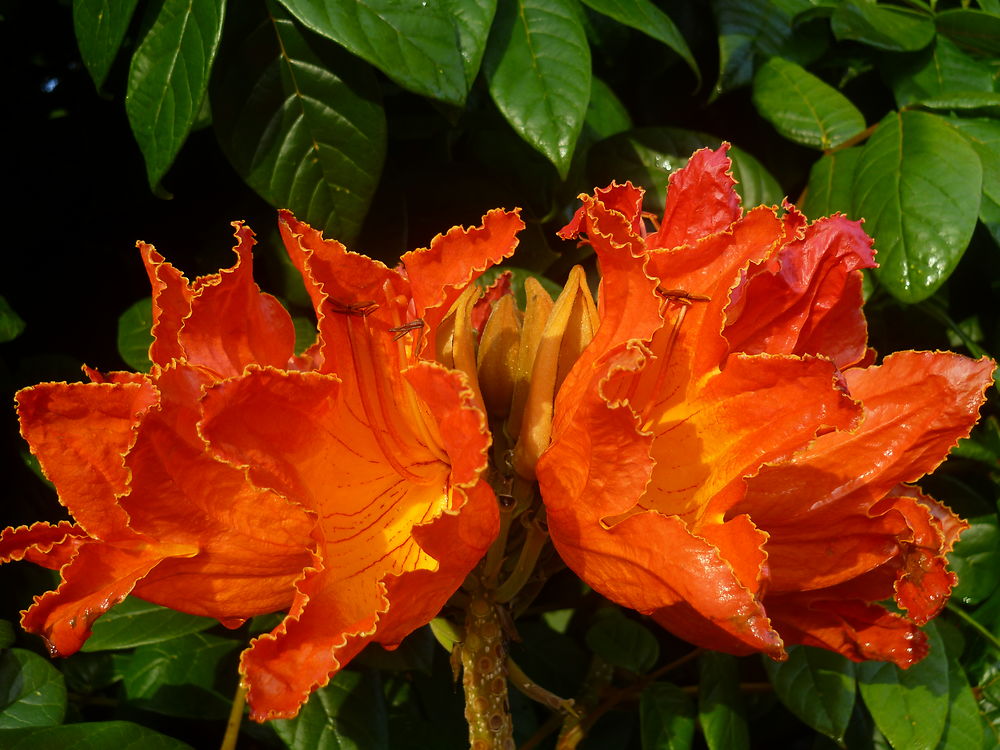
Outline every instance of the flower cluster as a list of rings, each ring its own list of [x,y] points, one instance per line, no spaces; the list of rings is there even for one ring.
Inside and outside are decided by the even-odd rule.
[[[73,654],[88,637],[92,621],[129,594],[234,626],[257,614],[287,610],[282,623],[253,642],[240,661],[255,719],[293,716],[306,697],[371,641],[392,646],[437,614],[501,535],[496,488],[515,480],[538,488],[552,542],[568,566],[597,591],[697,645],[738,654],[758,651],[783,659],[786,644],[803,643],[908,667],[927,652],[919,626],[939,612],[956,581],[944,559],[965,523],[910,483],[935,468],[976,420],[994,365],[948,353],[902,352],[874,364],[861,307],[861,269],[875,264],[870,240],[858,224],[838,215],[809,223],[792,205],[741,210],[724,149],[700,151],[671,178],[664,217],[649,230],[639,188],[614,184],[589,196],[561,235],[591,244],[602,278],[596,303],[579,267],[555,302],[533,279],[526,282],[527,308],[516,309],[506,276],[484,291],[475,279],[514,253],[522,223],[517,212],[491,211],[475,229],[456,228],[403,257],[395,270],[352,252],[282,211],[280,234],[315,306],[316,342],[297,357],[289,314],[252,281],[251,231],[236,223],[236,265],[191,283],[150,246],[139,243],[154,292],[150,373],[88,373],[90,383],[44,383],[17,394],[22,431],[75,521],[6,529],[0,537],[0,561],[26,559],[60,571],[63,582],[24,613],[23,626],[44,636],[54,654]],[[892,597],[901,614],[877,604]]]

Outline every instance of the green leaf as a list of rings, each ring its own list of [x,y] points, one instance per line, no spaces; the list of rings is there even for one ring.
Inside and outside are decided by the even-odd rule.
[[[923,48],[931,42],[935,34],[934,22],[928,16],[907,9],[875,4],[864,0],[845,0],[836,6],[831,18],[831,27],[837,40],[852,40],[890,51],[915,51]]]
[[[376,673],[344,670],[335,675],[327,686],[313,694],[295,719],[272,721],[272,725],[289,750],[388,750],[387,712]]]
[[[485,56],[484,69],[492,98],[508,123],[522,138],[554,164],[562,178],[566,179],[575,146],[586,113],[591,87],[591,69],[590,50],[577,10],[569,0],[501,0]]]
[[[587,174],[592,184],[603,186],[614,180],[622,182],[628,179],[646,190],[646,210],[663,211],[668,177],[674,170],[684,166],[694,151],[705,147],[718,148],[722,139],[710,134],[676,128],[636,128],[607,139],[593,146],[588,156]],[[729,155],[733,162],[733,175],[737,182],[737,190],[745,206],[780,203],[784,193],[776,181],[758,161],[746,152],[736,147],[730,147]]]
[[[5,649],[10,647],[15,641],[15,632],[13,623],[8,620],[0,619],[0,649]]]
[[[162,179],[175,159],[197,117],[204,98],[222,30],[224,0],[164,0],[154,22],[136,50],[131,63],[126,94],[126,110],[133,132],[145,159],[148,179],[152,189],[158,190]]]
[[[842,143],[865,128],[865,121],[860,111],[841,93],[795,63],[779,58],[772,58],[758,70],[753,83],[753,102],[759,113],[773,125],[784,137],[801,144],[827,150]]]
[[[235,660],[225,668],[225,661],[242,645],[238,641],[200,633],[193,633],[166,641],[142,646],[118,661],[118,670],[122,677],[127,698],[146,710],[179,717],[223,719],[229,714],[230,699],[216,691],[217,675],[222,674],[236,674]]]
[[[41,727],[57,725],[62,722],[66,709],[66,687],[61,673],[46,659],[30,651],[13,648],[0,653],[0,729],[17,729],[25,727]],[[8,746],[0,742],[0,747]]]
[[[699,670],[698,715],[709,750],[747,750],[750,746],[746,712],[739,686],[738,663],[734,657],[716,652],[705,652],[699,658]]]
[[[939,35],[930,48],[912,55],[889,55],[884,66],[898,106],[902,107],[912,103],[952,96],[957,92],[993,92],[993,74],[988,66],[968,56],[956,45],[945,37]]]
[[[977,750],[983,746],[984,728],[976,700],[968,679],[957,658],[949,655],[948,689],[948,714],[942,736],[936,750]]]
[[[481,57],[481,51],[474,48],[477,41],[481,47],[491,12],[488,5],[471,2],[428,3],[419,0],[281,0],[282,4],[306,27],[336,42],[381,70],[405,89],[457,106],[464,104],[470,80],[466,67]],[[463,9],[461,23],[451,14],[454,9]],[[474,27],[479,33],[469,34]]]
[[[948,658],[939,634],[931,622],[925,629],[930,645],[929,656],[905,671],[890,663],[876,662],[865,662],[856,667],[861,695],[877,726],[896,750],[935,750],[942,736],[948,714],[948,695],[949,675]]]
[[[185,614],[130,596],[94,622],[92,636],[84,644],[81,650],[89,652],[112,649],[122,649],[165,641],[184,635],[202,631],[217,624],[214,619]]]
[[[853,184],[855,169],[863,147],[853,147],[824,155],[811,167],[808,185],[808,192],[800,207],[806,216],[815,218],[839,212],[852,216]]]
[[[617,21],[640,31],[661,42],[679,55],[687,64],[694,74],[699,86],[701,81],[700,71],[691,51],[682,35],[670,17],[648,0],[582,0],[588,7]]]
[[[187,744],[134,723],[122,721],[72,723],[63,726],[0,731],[0,746],[7,750],[63,750],[69,748],[73,750],[168,750],[193,750]]]
[[[986,57],[994,57],[1000,54],[1000,15],[972,9],[962,8],[943,11],[935,15],[935,20],[938,31],[968,51]]]
[[[73,0],[73,18],[75,34],[82,58],[98,90],[102,87],[120,48],[139,0]]]
[[[586,632],[586,643],[590,649],[611,664],[641,674],[647,671],[655,665],[659,657],[659,645],[654,635],[644,626],[613,610],[610,614],[601,617]]]
[[[967,604],[977,604],[987,598],[996,588],[998,584],[997,571],[1000,567],[1000,530],[996,513],[969,519],[970,527],[964,531],[949,557],[951,567],[958,577],[958,583],[953,594]]]
[[[464,63],[466,92],[470,89],[478,74],[495,14],[497,0],[441,0],[448,16],[457,29],[460,49]]]
[[[595,142],[630,129],[632,125],[632,121],[625,107],[609,86],[597,77],[593,77],[591,81],[591,92],[583,127],[583,133],[590,141]]]
[[[149,350],[153,341],[152,330],[152,299],[148,297],[136,302],[119,316],[118,323],[117,344],[119,355],[128,365],[138,372],[148,372],[153,365],[149,357]]]
[[[904,111],[887,115],[864,147],[855,170],[853,216],[865,219],[867,232],[875,238],[879,268],[875,271],[879,281],[898,299],[911,303],[926,299],[948,278],[964,252],[971,237],[979,210],[983,168],[973,148],[941,118],[924,112]]]
[[[16,313],[3,296],[0,296],[0,343],[6,342],[14,339],[22,333],[26,326],[25,321]]]
[[[291,19],[275,13],[244,38],[241,46],[219,64],[225,67],[212,94],[215,128],[224,152],[248,184],[275,207],[289,208],[301,219],[346,243],[352,241],[359,231],[377,185],[385,157],[386,127],[375,77],[372,70],[326,40],[307,39]]]
[[[805,65],[817,59],[824,51],[826,44],[826,32],[809,26],[793,28],[793,18],[813,7],[809,0],[712,0],[712,9],[719,29],[719,76],[714,91],[716,95],[750,83],[753,78],[757,58],[782,57]]]
[[[988,227],[992,225],[1000,227],[1000,121],[989,118],[953,118],[948,121],[956,128],[973,148],[981,160],[983,170],[982,191],[982,201],[980,209],[980,218]]]
[[[776,662],[767,658],[762,659],[766,671],[778,697],[786,707],[810,727],[842,744],[853,711],[856,690],[853,664],[841,655],[821,649],[802,646],[788,647],[788,661]]]
[[[691,698],[676,685],[664,682],[655,682],[644,689],[640,697],[640,726],[642,750],[688,750],[692,744],[695,726],[695,709]]]

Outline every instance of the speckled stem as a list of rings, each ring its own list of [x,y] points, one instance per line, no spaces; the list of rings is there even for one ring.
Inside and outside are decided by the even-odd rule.
[[[465,715],[468,723],[471,750],[514,750],[513,728],[508,699],[507,657],[505,639],[496,606],[488,590],[476,586],[472,591],[467,610],[465,639],[460,646],[465,697]]]

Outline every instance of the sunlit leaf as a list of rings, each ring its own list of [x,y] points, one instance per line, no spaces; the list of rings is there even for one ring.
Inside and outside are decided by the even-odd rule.
[[[119,354],[128,365],[138,372],[148,372],[152,365],[149,355],[149,349],[153,339],[151,332],[152,322],[152,299],[148,297],[136,302],[120,315],[118,321],[117,344]]]
[[[0,729],[18,729],[26,727],[43,727],[57,725],[62,722],[66,709],[66,687],[61,673],[46,659],[30,651],[13,648],[0,653]],[[0,747],[8,748],[0,734]]]
[[[149,183],[156,190],[177,155],[196,119],[204,98],[222,30],[224,0],[164,0],[155,20],[136,50],[130,66],[126,99],[126,110],[132,130],[144,156]]]
[[[282,4],[306,27],[337,42],[354,54],[372,64],[406,89],[451,104],[460,105],[464,102],[468,87],[465,51],[471,64],[482,55],[474,49],[474,37],[466,31],[474,26],[482,32],[483,19],[489,19],[490,13],[481,14],[476,3],[467,4],[473,12],[462,16],[464,22],[458,23],[452,15],[453,8],[463,8],[467,3],[429,3],[419,0],[281,0]],[[462,49],[467,40],[471,48]]]
[[[838,212],[846,214],[850,218],[857,218],[852,215],[853,185],[855,168],[862,151],[862,147],[853,147],[824,155],[813,165],[810,172],[806,197],[800,207],[807,216],[814,217],[827,216]]]
[[[927,298],[948,278],[967,247],[979,212],[982,177],[980,161],[972,147],[941,118],[923,112],[905,111],[886,115],[864,148],[855,169],[853,216],[864,218],[866,231],[874,237],[880,266],[875,272],[879,280],[899,300],[914,302]]]
[[[336,674],[327,686],[314,693],[295,719],[275,721],[271,724],[289,750],[387,750],[389,746],[386,708],[375,673],[345,670]]]
[[[350,242],[359,231],[379,180],[385,155],[386,127],[375,77],[371,69],[326,40],[308,39],[292,20],[275,12],[243,40],[242,45],[224,60],[225,69],[213,94],[215,127],[225,153],[247,183],[275,207],[291,209],[298,217],[343,242]]]
[[[1000,244],[1000,121],[990,118],[950,118],[949,123],[956,127],[977,153],[981,161],[983,169],[982,190],[982,202],[980,208],[980,217]]]
[[[645,688],[640,697],[641,750],[686,750],[691,747],[695,728],[695,708],[692,700],[683,690],[674,684],[663,682],[656,682]]]
[[[885,68],[898,106],[902,107],[912,103],[952,96],[958,92],[993,92],[993,73],[986,64],[972,58],[947,38],[939,35],[932,46],[916,54],[903,56],[897,55],[888,57]]]
[[[13,730],[0,730],[0,746],[7,750],[61,750],[65,748],[75,750],[180,750],[192,750],[190,745],[134,723],[122,721],[107,721],[69,724],[62,726]]]
[[[795,63],[779,58],[772,58],[758,70],[753,82],[753,101],[759,113],[772,124],[784,137],[801,144],[825,150],[837,146],[864,129],[865,123],[861,112],[841,93]]]
[[[659,646],[655,637],[646,627],[616,612],[599,618],[596,623],[589,628],[586,634],[586,642],[589,648],[609,663],[639,674],[644,673],[654,666],[659,657]]]
[[[73,0],[73,19],[75,33],[81,56],[97,88],[102,87],[120,48],[137,4],[139,0]]]
[[[861,0],[844,0],[836,6],[831,18],[831,27],[837,39],[856,41],[879,48],[894,51],[915,51],[921,49],[931,42],[935,34],[934,23],[929,16],[908,9],[872,3]]]
[[[25,322],[9,304],[3,296],[0,296],[0,343],[12,340],[21,334],[26,326]]]
[[[699,670],[698,715],[709,750],[746,750],[751,746],[745,708],[739,685],[740,681],[737,660],[730,655],[714,652],[705,652],[699,658]]]
[[[83,644],[82,651],[95,651],[127,648],[169,640],[190,633],[200,632],[217,624],[214,619],[189,615],[135,598],[130,597],[114,607],[94,622],[92,636]]]
[[[562,177],[566,176],[587,109],[591,86],[590,49],[576,7],[568,0],[500,0],[484,61],[484,69],[493,101],[513,129],[526,141],[554,164]]]
[[[853,664],[841,655],[821,649],[802,646],[793,646],[788,649],[789,659],[783,663],[764,658],[763,664],[777,695],[787,708],[809,726],[839,742],[843,740],[854,706],[856,690]]]
[[[687,43],[670,17],[648,0],[582,0],[588,7],[612,18],[621,23],[636,29],[661,42],[678,54],[687,64],[700,84],[701,77],[697,64]]]
[[[891,663],[865,662],[856,667],[861,695],[877,726],[896,750],[935,750],[942,736],[948,715],[949,697],[948,693],[949,677],[948,658],[941,638],[931,622],[926,628],[931,651],[925,659],[904,671]]]

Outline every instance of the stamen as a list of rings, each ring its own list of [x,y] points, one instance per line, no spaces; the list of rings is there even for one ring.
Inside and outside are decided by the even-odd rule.
[[[393,341],[397,341],[408,333],[415,330],[422,330],[425,325],[425,323],[421,317],[416,319],[395,327],[389,328],[389,331],[396,334],[393,339]],[[419,344],[417,348],[419,350]]]
[[[343,303],[328,297],[327,302],[333,312],[363,318],[376,311],[379,307],[378,303],[372,300],[350,303]]]

